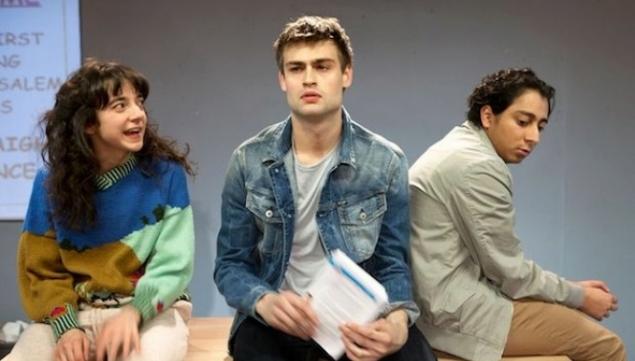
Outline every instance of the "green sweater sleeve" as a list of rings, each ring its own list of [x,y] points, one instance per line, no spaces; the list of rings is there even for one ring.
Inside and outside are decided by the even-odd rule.
[[[149,320],[162,311],[164,307],[169,307],[177,298],[183,294],[192,277],[193,269],[193,259],[194,241],[193,218],[191,206],[181,209],[167,207],[163,220],[159,224],[158,235],[149,256],[144,275],[140,278],[136,286],[134,299],[132,305],[138,309],[144,321]]]

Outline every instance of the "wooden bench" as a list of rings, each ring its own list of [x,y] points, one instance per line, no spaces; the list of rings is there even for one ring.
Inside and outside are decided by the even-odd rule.
[[[232,318],[224,317],[212,317],[208,318],[192,318],[189,323],[190,334],[188,352],[185,361],[232,361],[228,355],[227,346],[227,341],[232,320]]]
[[[522,357],[503,357],[500,361],[571,361],[569,357],[563,356],[526,356]],[[440,356],[442,357],[438,357],[438,361],[458,361],[463,359]]]
[[[189,321],[190,335],[188,352],[185,361],[231,361],[227,351],[227,340],[232,319],[227,317],[210,317],[208,318],[193,318]],[[501,361],[570,361],[569,357],[561,356],[531,356],[527,357],[505,357]],[[439,353],[439,361],[460,361],[460,359]]]
[[[503,357],[500,361],[571,361],[569,357],[563,356],[525,356],[521,357]],[[435,350],[435,353],[439,361],[464,361],[464,360]]]
[[[521,357],[503,357],[500,361],[571,361],[571,359],[566,356],[525,356]],[[457,358],[451,358],[439,357],[438,361],[449,361],[462,360]]]

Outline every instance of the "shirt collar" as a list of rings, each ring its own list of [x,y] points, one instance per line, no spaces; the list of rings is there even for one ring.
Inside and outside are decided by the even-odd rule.
[[[482,126],[479,126],[475,124],[471,121],[467,120],[461,125],[467,128],[476,133],[479,137],[482,143],[494,154],[499,157],[489,137]]]

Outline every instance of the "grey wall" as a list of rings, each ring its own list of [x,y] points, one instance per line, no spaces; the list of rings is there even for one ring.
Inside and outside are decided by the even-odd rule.
[[[528,255],[547,268],[573,279],[601,278],[620,296],[620,311],[604,322],[622,336],[630,350],[634,348],[635,287],[630,279],[635,259],[635,247],[631,239],[635,231],[635,192],[631,189],[635,181],[632,141],[635,137],[632,107],[635,100],[632,85],[635,81],[635,3],[629,0],[617,1],[566,0],[560,1],[442,1],[374,0],[317,2],[284,0],[257,2],[243,0],[174,2],[165,0],[82,2],[82,33],[83,55],[120,60],[145,72],[152,84],[149,106],[153,117],[160,122],[162,133],[192,146],[191,158],[199,164],[199,175],[190,183],[196,223],[197,246],[195,275],[192,285],[196,315],[226,315],[231,313],[212,282],[212,263],[215,256],[215,237],[219,227],[219,196],[228,159],[233,148],[262,127],[285,117],[288,110],[277,84],[271,44],[287,20],[303,13],[338,16],[353,39],[355,54],[355,79],[345,101],[353,117],[402,146],[411,161],[465,117],[465,99],[482,75],[506,66],[530,66],[558,89],[556,110],[536,152],[520,166],[513,167],[519,233]],[[0,278],[7,293],[1,297],[0,321],[23,317],[15,291],[14,270],[15,241],[19,231],[18,223],[0,223]]]

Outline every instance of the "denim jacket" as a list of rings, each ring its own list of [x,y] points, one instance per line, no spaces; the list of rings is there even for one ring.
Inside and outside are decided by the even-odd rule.
[[[339,248],[374,277],[386,288],[392,308],[401,307],[408,313],[412,324],[418,315],[418,309],[412,299],[411,278],[409,267],[409,216],[407,174],[407,161],[402,151],[394,144],[360,126],[343,110],[343,126],[337,163],[330,171],[322,191],[316,216],[321,242],[327,253]],[[294,235],[294,219],[295,215],[293,193],[283,158],[291,149],[291,119],[282,122],[268,127],[236,149],[231,158],[222,195],[222,222],[217,241],[217,254],[214,276],[217,285],[229,305],[238,309],[231,332],[231,337],[247,315],[264,322],[255,312],[255,304],[265,293],[277,291],[282,283],[289,261]]]

